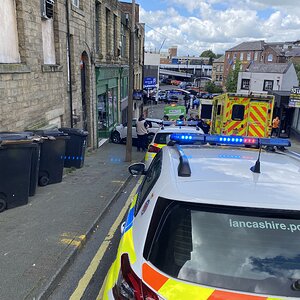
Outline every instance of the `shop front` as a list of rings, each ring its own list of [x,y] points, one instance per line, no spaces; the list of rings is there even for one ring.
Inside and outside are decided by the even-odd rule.
[[[113,127],[118,123],[119,117],[119,100],[118,92],[119,72],[119,68],[105,67],[96,67],[96,86],[97,108],[97,122],[98,138],[108,138]]]
[[[300,136],[300,111],[299,113],[300,107],[300,87],[295,87],[291,89],[289,103],[289,107],[293,109],[294,109],[293,119],[292,124],[292,131],[294,135]]]

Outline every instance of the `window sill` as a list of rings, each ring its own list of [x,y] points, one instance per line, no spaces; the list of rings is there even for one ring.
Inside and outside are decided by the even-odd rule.
[[[44,64],[46,65],[42,65],[42,72],[62,72],[63,67],[60,65],[48,65]]]
[[[21,73],[30,73],[31,71],[30,67],[24,64],[18,64],[14,63],[2,64],[0,62],[0,74],[4,74]]]
[[[85,14],[83,10],[73,5],[71,5],[71,7],[72,11],[73,11],[78,14],[84,17],[85,17]]]

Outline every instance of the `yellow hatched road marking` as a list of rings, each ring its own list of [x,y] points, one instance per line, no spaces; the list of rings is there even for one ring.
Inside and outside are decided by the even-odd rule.
[[[131,201],[135,194],[140,183],[140,179],[132,191],[120,213],[110,229],[102,244],[100,246],[96,254],[92,260],[84,275],[80,280],[76,288],[73,293],[69,299],[72,300],[80,300],[83,295],[90,282],[98,267],[106,251],[109,246],[114,234],[119,227],[126,213]],[[98,299],[99,295],[97,298]]]

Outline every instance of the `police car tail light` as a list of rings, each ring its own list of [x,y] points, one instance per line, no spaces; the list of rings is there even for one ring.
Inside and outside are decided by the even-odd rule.
[[[142,281],[134,272],[131,267],[129,261],[128,254],[123,254],[121,257],[121,269],[118,280],[117,284],[114,286],[113,291],[114,298],[118,300],[136,300],[140,299],[153,300],[159,300],[158,296],[149,288]]]
[[[160,150],[160,148],[153,145],[150,145],[148,151],[148,152],[153,153],[158,153]]]

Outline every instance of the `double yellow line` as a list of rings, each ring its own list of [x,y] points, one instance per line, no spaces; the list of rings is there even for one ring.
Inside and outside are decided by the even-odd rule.
[[[69,299],[72,300],[80,300],[84,293],[95,273],[106,251],[109,246],[112,239],[116,231],[119,227],[126,214],[128,208],[140,184],[140,179],[132,191],[120,213],[115,221],[111,227],[108,233],[91,262],[85,273],[78,283],[78,285]],[[101,299],[100,298],[101,289],[97,298],[97,299]]]

